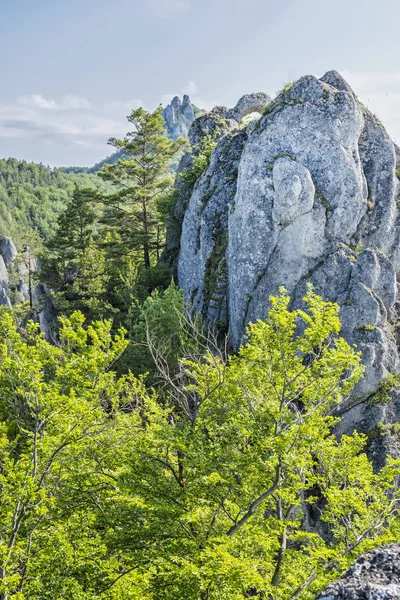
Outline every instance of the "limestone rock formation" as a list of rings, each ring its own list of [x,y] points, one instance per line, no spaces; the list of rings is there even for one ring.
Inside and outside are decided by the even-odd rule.
[[[11,269],[14,263],[15,259],[17,255],[17,250],[15,245],[11,238],[4,236],[0,236],[0,254],[3,258],[7,269]]]
[[[57,328],[57,315],[55,306],[49,289],[45,284],[39,283],[35,288],[33,295],[33,304],[39,323],[41,332],[46,340],[51,343],[54,343],[57,338],[56,332]]]
[[[257,93],[247,94],[241,97],[234,108],[228,111],[227,117],[231,119],[235,119],[239,124],[243,119],[243,118],[252,113],[259,113],[263,111],[266,106],[271,100],[269,96],[262,92]]]
[[[231,348],[236,349],[244,337],[247,324],[267,315],[270,296],[278,293],[281,285],[291,294],[293,306],[301,305],[307,282],[311,282],[324,299],[340,304],[344,337],[362,351],[367,373],[353,395],[338,411],[343,413],[374,394],[388,375],[399,371],[400,364],[396,335],[396,326],[400,297],[397,280],[400,274],[400,212],[399,151],[381,124],[358,100],[349,86],[337,72],[329,72],[321,79],[308,75],[288,86],[271,102],[266,96],[252,95],[255,107],[265,113],[243,129],[236,120],[248,102],[241,100],[232,111],[220,107],[194,121],[188,136],[196,144],[218,118],[225,120],[225,128],[212,155],[210,164],[191,190],[184,189],[177,203],[175,232],[167,237],[174,250],[179,283],[188,302],[209,321],[229,329]],[[188,154],[182,161],[180,169],[191,165]]]
[[[195,110],[188,95],[184,95],[182,102],[178,96],[174,97],[171,103],[164,109],[162,114],[164,118],[168,136],[174,139],[180,136],[187,137],[190,126],[195,117]]]
[[[0,305],[12,306],[12,304],[29,301],[33,300],[34,283],[32,274],[37,270],[36,260],[32,255],[28,248],[23,252],[19,253],[12,239],[4,235],[0,239]]]
[[[327,588],[327,590],[320,595],[317,600],[395,600],[400,598],[400,544],[393,544],[373,551],[362,556],[356,562],[343,576],[340,580]]]
[[[12,306],[10,300],[8,296],[8,274],[4,260],[2,255],[0,255],[0,305]]]

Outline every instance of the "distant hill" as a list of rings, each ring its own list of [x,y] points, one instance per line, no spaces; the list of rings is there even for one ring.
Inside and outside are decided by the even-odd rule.
[[[17,246],[25,232],[31,229],[37,230],[43,238],[47,238],[54,230],[58,216],[65,206],[72,194],[76,184],[85,187],[91,187],[102,188],[104,185],[101,179],[89,173],[66,173],[59,169],[53,169],[40,164],[24,162],[13,158],[0,160],[0,234],[5,234],[12,237]]]
[[[91,174],[95,174],[99,172],[104,165],[109,164],[113,164],[122,156],[122,152],[115,152],[96,164],[91,167],[62,167],[58,170],[63,173],[70,174],[84,174],[82,173]]]

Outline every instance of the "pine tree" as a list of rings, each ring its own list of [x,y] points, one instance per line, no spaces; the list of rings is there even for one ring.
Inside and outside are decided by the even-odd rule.
[[[122,139],[111,138],[109,142],[122,156],[113,164],[105,165],[100,174],[103,179],[115,185],[118,191],[103,198],[107,207],[106,220],[109,225],[116,227],[126,247],[140,255],[145,269],[149,269],[159,257],[160,251],[163,245],[163,228],[158,208],[158,204],[170,189],[173,182],[170,166],[172,160],[185,146],[186,142],[182,137],[175,141],[166,137],[161,107],[151,114],[142,108],[135,110],[128,116],[128,121],[135,128]]]
[[[60,216],[58,220],[58,229],[55,235],[46,245],[47,251],[41,259],[41,281],[47,284],[56,294],[56,303],[59,312],[69,314],[75,310],[80,310],[90,319],[104,317],[106,312],[110,307],[106,300],[107,285],[108,279],[105,253],[98,242],[96,231],[98,215],[97,210],[97,193],[90,189],[81,189],[77,187],[72,198],[65,211]]]

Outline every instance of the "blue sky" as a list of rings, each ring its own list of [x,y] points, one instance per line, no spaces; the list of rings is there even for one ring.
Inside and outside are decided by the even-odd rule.
[[[199,107],[210,108],[217,103],[232,106],[245,92],[264,91],[272,95],[285,83],[306,74],[321,76],[328,70],[335,69],[344,74],[359,96],[381,119],[394,139],[400,142],[400,37],[398,33],[400,18],[400,3],[396,0],[338,0],[331,2],[314,0],[68,0],[0,0],[0,157],[13,156],[52,165],[91,165],[111,152],[106,143],[109,137],[122,135],[127,131],[125,115],[140,104],[152,110],[161,102],[166,103],[172,95],[188,92]]]

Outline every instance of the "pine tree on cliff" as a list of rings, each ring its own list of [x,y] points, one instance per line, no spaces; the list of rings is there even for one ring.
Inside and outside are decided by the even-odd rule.
[[[186,142],[183,138],[172,140],[165,136],[165,126],[161,107],[151,114],[142,108],[135,110],[127,117],[134,130],[127,133],[124,139],[110,138],[109,143],[122,155],[114,164],[106,165],[100,173],[102,178],[116,186],[117,191],[108,195],[104,198],[106,209],[105,219],[108,224],[116,228],[125,247],[141,257],[145,269],[149,269],[158,258],[163,244],[163,230],[158,208],[158,204],[169,190],[173,182],[169,165],[178,152],[182,150]]]

